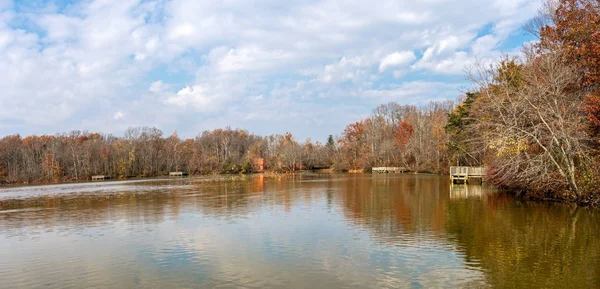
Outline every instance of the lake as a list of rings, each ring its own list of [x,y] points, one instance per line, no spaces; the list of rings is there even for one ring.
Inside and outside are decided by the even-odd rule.
[[[307,174],[290,177],[265,177],[261,175],[246,177],[156,179],[136,181],[107,182],[0,188],[0,288],[458,288],[600,288],[600,211],[596,209],[528,202],[483,186],[451,185],[447,177],[423,175]]]

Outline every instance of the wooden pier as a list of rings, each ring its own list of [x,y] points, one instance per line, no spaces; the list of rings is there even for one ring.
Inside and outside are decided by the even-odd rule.
[[[169,175],[171,177],[184,177],[182,176],[187,175],[186,173],[179,171],[177,172],[170,172]]]
[[[469,184],[470,179],[477,179],[482,183],[486,173],[485,168],[481,167],[456,166],[450,166],[450,178],[453,184],[461,183],[465,184]]]
[[[403,173],[408,172],[410,171],[406,168],[400,167],[373,167],[372,170],[373,173]]]
[[[108,177],[104,175],[95,175],[91,177],[92,181],[100,181],[108,179]]]

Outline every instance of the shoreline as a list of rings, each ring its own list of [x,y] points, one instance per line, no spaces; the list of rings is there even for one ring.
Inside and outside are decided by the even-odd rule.
[[[78,181],[42,182],[22,183],[0,183],[0,189],[20,188],[56,185],[81,184],[99,184],[113,182],[142,181],[187,179],[190,178],[218,181],[222,180],[227,181],[233,178],[238,178],[242,179],[262,176],[270,178],[275,177],[290,177],[314,174],[318,175],[329,174],[351,175],[368,174],[372,174],[365,170],[336,171],[332,169],[318,169],[314,170],[302,170],[291,172],[283,172],[269,171],[232,174],[226,173],[193,174],[180,177],[170,177],[168,174],[156,176],[142,176],[123,178],[113,178],[100,181],[92,181],[91,179]],[[565,197],[539,196],[530,195],[526,192],[499,188],[499,191],[510,194],[519,199],[539,203],[548,203],[563,204],[581,207],[600,208],[600,198],[582,197],[573,197],[569,198]],[[428,172],[420,172],[417,171],[399,174],[397,175],[426,175],[447,176],[447,175]]]
[[[125,181],[133,181],[154,180],[161,179],[170,180],[192,178],[205,178],[216,177],[215,180],[219,177],[225,178],[229,176],[252,176],[261,175],[269,177],[278,176],[288,176],[311,173],[318,174],[343,174],[348,172],[338,172],[328,169],[320,169],[316,170],[301,170],[293,172],[282,172],[268,171],[245,173],[219,173],[193,174],[183,176],[173,177],[166,174],[155,176],[139,176],[123,178],[109,178],[97,181],[92,181],[91,179],[79,180],[65,180],[53,182],[31,182],[9,183],[0,183],[0,189],[5,188],[26,187],[30,187],[51,185],[74,184],[88,184]]]
[[[583,197],[567,198],[554,198],[547,196],[540,196],[540,197],[529,195],[513,191],[507,190],[503,192],[505,192],[513,195],[517,198],[528,201],[539,203],[548,203],[563,204],[586,208],[584,207],[595,208],[600,208],[600,198]]]

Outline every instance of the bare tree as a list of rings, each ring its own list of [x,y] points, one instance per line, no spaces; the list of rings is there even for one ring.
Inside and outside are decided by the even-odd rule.
[[[578,177],[588,173],[585,164],[589,162],[586,156],[588,139],[584,131],[582,116],[580,111],[583,95],[582,91],[572,88],[579,80],[579,74],[574,67],[564,62],[560,51],[548,52],[540,56],[530,49],[525,51],[525,58],[521,61],[505,58],[500,63],[489,66],[479,66],[475,74],[471,74],[471,79],[479,86],[482,98],[477,107],[477,121],[472,125],[483,134],[478,140],[482,149],[488,150],[492,165],[491,176],[500,184],[540,191],[554,191],[563,186],[577,196],[583,194]]]

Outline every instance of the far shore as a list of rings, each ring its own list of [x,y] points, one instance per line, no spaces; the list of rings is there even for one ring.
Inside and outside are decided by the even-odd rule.
[[[0,188],[52,185],[88,183],[98,183],[122,181],[147,180],[164,179],[198,178],[216,179],[231,177],[251,177],[261,175],[268,177],[273,177],[290,176],[302,174],[364,174],[371,173],[370,170],[366,170],[362,169],[358,170],[350,170],[338,171],[331,168],[327,168],[325,169],[303,170],[280,172],[268,170],[256,172],[244,173],[220,173],[216,172],[210,173],[203,173],[187,175],[180,177],[172,177],[167,173],[156,176],[144,176],[114,177],[116,178],[109,177],[104,180],[98,181],[92,181],[91,176],[82,180],[63,180],[52,182],[35,181],[31,182],[5,183],[0,183]],[[417,174],[422,175],[443,175],[425,171],[413,171],[401,173],[405,175],[409,174],[413,175]]]

